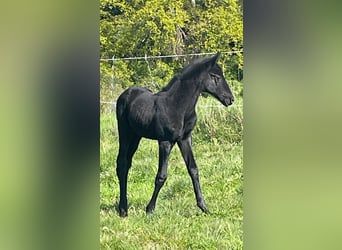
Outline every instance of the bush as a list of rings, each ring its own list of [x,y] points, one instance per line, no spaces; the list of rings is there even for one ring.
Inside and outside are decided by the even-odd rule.
[[[220,104],[218,101],[211,97],[204,98],[202,97],[199,101],[197,108],[198,121],[194,130],[193,133],[194,140],[216,142],[220,143],[227,142],[234,144],[235,143],[239,143],[242,141],[243,127],[242,120],[243,122],[242,109],[242,100],[238,98],[233,105],[227,108]]]

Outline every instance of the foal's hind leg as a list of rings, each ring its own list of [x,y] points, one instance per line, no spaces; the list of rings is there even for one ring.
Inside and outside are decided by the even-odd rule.
[[[155,179],[155,186],[153,194],[151,199],[149,203],[146,208],[146,213],[152,213],[155,207],[155,202],[156,204],[157,197],[161,188],[164,184],[167,178],[167,173],[168,161],[171,150],[174,144],[170,142],[166,141],[162,141],[164,142],[159,141],[159,161],[158,172]]]
[[[117,159],[117,166],[116,170],[119,181],[120,189],[120,197],[118,210],[121,217],[125,217],[128,215],[127,194],[127,180],[129,168],[131,167],[132,162],[132,158],[139,144],[141,137],[131,133],[125,133],[124,135],[120,132],[119,139],[119,153]]]

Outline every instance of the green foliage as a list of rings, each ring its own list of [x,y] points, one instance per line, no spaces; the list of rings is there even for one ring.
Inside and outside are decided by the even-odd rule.
[[[124,219],[118,217],[115,207],[119,194],[118,181],[115,170],[115,164],[118,151],[118,136],[115,113],[101,112],[100,152],[100,245],[102,249],[242,249],[242,184],[243,180],[242,167],[242,112],[243,86],[241,81],[243,72],[243,57],[241,53],[235,55],[222,54],[219,62],[235,96],[235,103],[227,109],[211,97],[200,97],[196,110],[198,117],[197,124],[193,132],[193,145],[195,157],[200,169],[200,178],[204,196],[212,215],[206,216],[197,208],[191,181],[178,148],[174,148],[169,161],[169,177],[160,193],[155,213],[147,217],[144,210],[152,194],[158,162],[158,147],[155,141],[143,139],[134,157],[128,183],[129,217]],[[100,0],[100,32],[101,58],[149,56],[237,50],[241,49],[243,44],[242,31],[242,0],[197,0],[194,6],[191,0]],[[135,84],[157,90],[163,86],[186,64],[195,58],[190,56],[174,58],[131,60],[101,61],[101,99],[114,102],[123,89]],[[110,109],[110,104],[104,104],[102,111]]]
[[[229,143],[234,144],[242,142],[243,128],[243,124],[242,107],[241,98],[237,98],[237,101],[231,106],[228,109],[221,105],[218,101],[211,97],[205,98],[203,97],[199,100],[196,111],[198,116],[198,120],[194,130],[193,135],[194,139],[204,142],[223,143]]]
[[[100,0],[100,34],[101,58],[116,58],[144,56],[151,56],[175,54],[179,55],[193,53],[238,50],[242,48],[243,42],[242,6],[240,0],[197,0],[194,7],[190,1],[178,0],[171,1],[167,0],[132,0],[128,1],[118,0]],[[118,85],[123,88],[136,84],[156,90],[165,85],[179,69],[194,58],[179,57],[175,58],[140,60],[111,61],[101,63],[101,97],[110,96],[109,92]],[[243,71],[243,57],[241,52],[236,55],[226,56],[223,61],[226,74],[230,79],[241,80]]]

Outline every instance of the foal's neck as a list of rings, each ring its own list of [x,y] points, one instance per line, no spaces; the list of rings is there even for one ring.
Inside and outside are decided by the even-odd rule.
[[[178,79],[168,91],[167,95],[168,95],[170,103],[173,107],[175,107],[181,111],[191,112],[194,110],[200,94],[201,92],[201,88],[199,82],[192,80],[190,80]]]

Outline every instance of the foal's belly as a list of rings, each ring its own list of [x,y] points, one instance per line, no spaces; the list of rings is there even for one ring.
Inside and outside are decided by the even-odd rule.
[[[154,105],[151,104],[141,103],[141,105],[136,105],[132,108],[128,119],[131,129],[138,135],[142,137],[163,141],[175,141],[179,140],[182,136],[184,131],[183,124],[183,119],[180,117],[176,117],[175,115],[169,114],[167,110],[162,110]]]
[[[156,140],[165,141],[174,141],[174,142],[178,140],[182,137],[183,133],[183,128],[182,123],[176,124],[171,125],[166,121],[157,116],[155,116],[150,120],[131,119],[129,122],[132,130],[137,134],[142,137]]]
[[[128,116],[129,125],[133,132],[142,137],[163,141],[171,141],[175,142],[185,137],[190,133],[194,126],[196,121],[196,115],[193,113],[186,115],[184,110],[175,110],[171,104],[164,98],[159,96],[157,97],[148,91],[140,95],[130,104]]]

